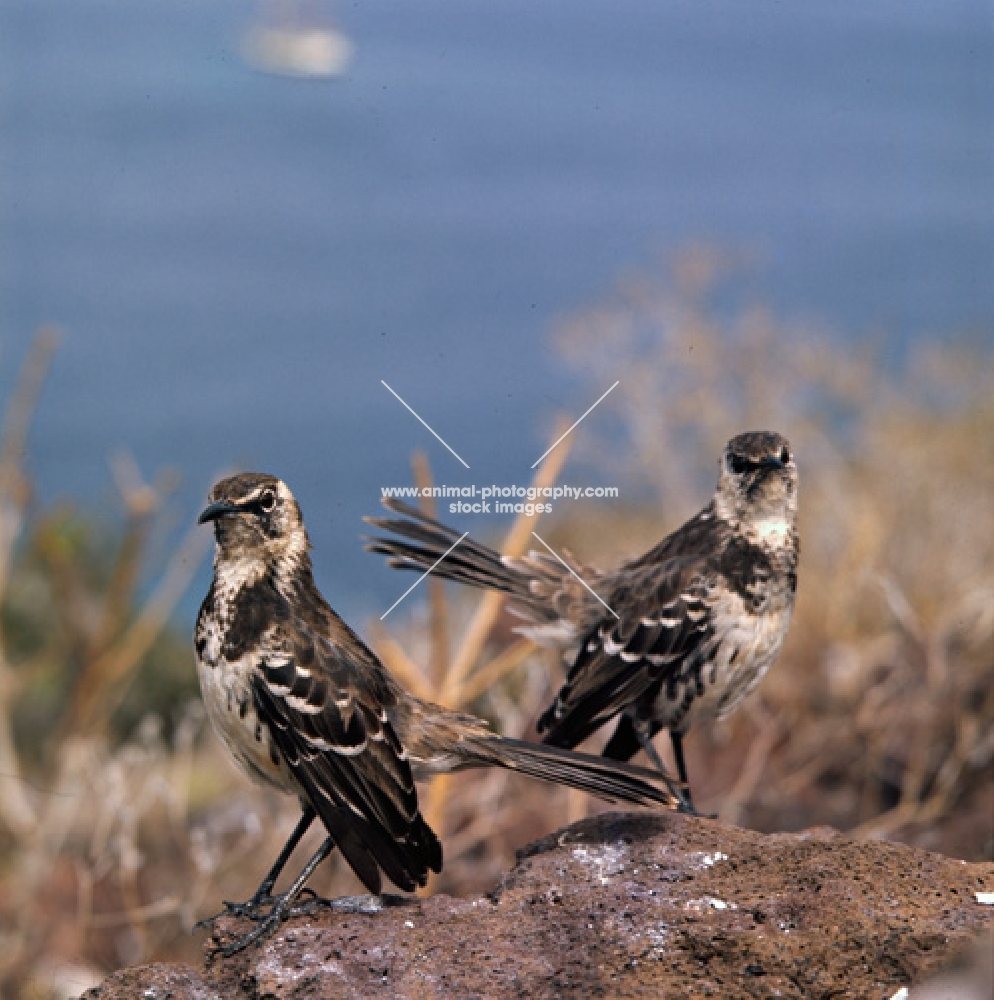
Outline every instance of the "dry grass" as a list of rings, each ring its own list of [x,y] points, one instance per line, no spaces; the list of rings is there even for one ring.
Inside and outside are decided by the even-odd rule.
[[[150,845],[169,854],[179,845],[191,861],[187,800],[195,735],[201,727],[195,709],[176,719],[169,745],[159,736],[160,719],[149,715],[131,740],[117,746],[110,725],[140,665],[169,647],[162,635],[206,548],[205,539],[191,534],[181,543],[146,601],[137,597],[153,523],[163,503],[169,480],[147,486],[126,456],[114,462],[126,522],[118,538],[94,560],[84,524],[69,510],[50,511],[28,523],[31,486],[23,464],[27,431],[58,337],[54,330],[43,330],[35,338],[4,416],[0,441],[0,720],[0,995],[45,997],[77,994],[99,962],[116,964],[149,954],[155,942],[148,921],[169,913],[193,912],[201,881],[186,872],[173,891],[148,896],[144,855]],[[112,899],[114,912],[100,911]]]
[[[621,502],[561,504],[542,536],[596,564],[609,565],[648,547],[698,508],[712,489],[717,456],[727,437],[746,428],[775,428],[789,435],[800,463],[802,559],[797,612],[786,649],[757,694],[727,723],[689,738],[689,762],[700,804],[732,821],[770,830],[828,823],[864,836],[890,836],[968,858],[990,857],[994,743],[994,363],[990,354],[939,342],[884,365],[873,348],[782,325],[763,310],[729,307],[721,260],[700,251],[680,260],[670,275],[628,281],[610,301],[562,323],[556,339],[566,361],[598,376],[590,392],[622,382],[573,441],[590,469],[583,479],[621,485]],[[198,960],[201,940],[191,925],[226,899],[247,898],[298,817],[295,802],[244,782],[215,741],[192,690],[192,651],[168,626],[170,614],[207,542],[191,537],[162,571],[149,601],[137,597],[170,482],[145,485],[124,458],[114,467],[125,516],[119,534],[95,535],[73,511],[43,511],[29,518],[30,482],[23,468],[24,436],[55,338],[45,333],[36,344],[0,431],[0,870],[0,997],[72,997],[114,966],[155,959]],[[561,665],[514,635],[499,601],[429,580],[383,626],[371,624],[365,633],[386,664],[418,694],[484,715],[503,733],[526,736],[561,678]],[[596,807],[584,797],[499,772],[472,772],[433,782],[423,791],[425,810],[445,843],[446,868],[429,890],[468,893],[486,889],[512,861],[514,848]],[[352,873],[334,859],[317,872],[312,886],[323,895],[357,891]],[[540,481],[561,481],[567,446],[554,450],[538,473]],[[506,552],[526,548],[532,524],[521,518],[501,544]],[[427,462],[415,458],[415,481],[431,482]],[[300,852],[317,846],[314,830]]]

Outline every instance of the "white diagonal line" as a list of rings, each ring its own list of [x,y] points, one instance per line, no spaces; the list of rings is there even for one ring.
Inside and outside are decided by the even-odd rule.
[[[448,548],[430,568],[409,587],[405,592],[385,613],[379,617],[381,621],[400,603],[410,594],[412,590],[440,564],[469,533],[468,530]]]
[[[381,378],[381,382],[402,405],[441,443],[462,464],[468,469],[470,467],[444,440],[384,381]]]
[[[567,436],[571,433],[586,416],[612,391],[621,382],[617,381],[570,427],[552,446],[549,447],[531,467],[533,469]]]
[[[602,599],[598,596],[584,580],[536,533],[533,530],[532,534],[557,559],[615,618],[620,620],[620,616]]]

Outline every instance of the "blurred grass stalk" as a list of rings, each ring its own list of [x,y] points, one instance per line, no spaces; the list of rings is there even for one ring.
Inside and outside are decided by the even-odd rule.
[[[65,732],[103,732],[126,691],[129,680],[159,634],[170,619],[177,604],[188,588],[210,544],[209,534],[192,527],[177,548],[159,582],[132,622],[126,625],[128,615],[135,602],[139,571],[145,552],[151,521],[161,503],[164,491],[141,481],[137,468],[130,456],[122,455],[115,460],[116,479],[127,513],[127,525],[114,570],[102,620],[85,663],[64,722]]]
[[[190,767],[182,768],[183,754],[177,751],[170,775],[181,784],[163,788],[162,776],[151,769],[134,785],[125,760],[117,761],[108,747],[109,723],[137,668],[169,620],[204,555],[209,541],[202,532],[190,532],[176,551],[150,597],[137,607],[141,568],[146,557],[151,523],[161,506],[165,485],[144,485],[131,458],[120,455],[112,465],[128,518],[96,620],[82,643],[76,677],[62,676],[60,681],[73,687],[58,716],[47,720],[44,751],[48,788],[35,788],[26,781],[12,726],[13,708],[32,670],[15,670],[10,663],[7,636],[0,630],[0,823],[10,837],[14,877],[5,878],[6,925],[0,935],[0,984],[19,968],[22,976],[45,942],[42,913],[51,910],[44,888],[58,869],[57,858],[83,827],[91,830],[90,863],[77,859],[78,950],[84,952],[88,928],[121,924],[131,929],[137,957],[148,952],[144,925],[149,918],[177,910],[180,904],[174,897],[143,905],[139,884],[138,823],[158,799],[166,803],[175,822],[187,829],[185,799]],[[34,336],[7,407],[0,433],[0,603],[6,600],[17,547],[22,535],[32,486],[24,467],[25,439],[59,339],[57,331],[45,327]],[[123,912],[92,916],[93,884],[116,869]],[[107,798],[106,791],[116,783],[120,794]]]
[[[0,432],[0,603],[5,595],[15,547],[22,531],[29,488],[23,465],[27,434],[40,392],[58,344],[59,336],[54,328],[48,327],[39,331],[33,340],[5,412]],[[20,686],[6,659],[6,645],[0,620],[0,778],[4,783],[4,793],[0,798],[0,819],[17,840],[24,841],[34,833],[38,820],[37,810],[25,792],[18,754],[14,743],[11,710]]]

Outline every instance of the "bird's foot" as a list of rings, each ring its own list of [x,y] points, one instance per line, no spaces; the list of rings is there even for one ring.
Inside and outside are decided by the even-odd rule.
[[[293,902],[292,906],[288,908],[285,915],[290,916],[312,915],[320,908],[334,908],[336,900],[320,896],[309,887],[305,887]]]
[[[679,800],[677,806],[677,811],[682,814],[698,818],[717,819],[717,814],[709,814],[700,812],[696,807],[693,801],[689,785],[685,783],[681,783],[679,787]]]
[[[210,948],[207,953],[209,959],[214,959],[219,954],[226,958],[230,957],[254,943],[263,939],[275,930],[286,914],[286,911],[278,902],[264,918],[256,917],[259,921],[256,927],[247,934],[225,945],[220,945]]]
[[[258,922],[257,926],[247,934],[226,945],[219,945],[208,950],[208,957],[213,958],[219,954],[226,958],[265,938],[275,930],[282,921],[291,916],[311,915],[319,908],[326,908],[338,913],[355,914],[374,914],[386,908],[406,905],[416,902],[415,898],[391,894],[346,896],[333,899],[321,897],[308,888],[295,895],[288,893],[274,897],[268,895],[253,899],[243,904],[225,903],[226,909],[213,917],[199,922],[198,927],[211,923],[219,917],[229,915],[244,917]],[[264,913],[259,911],[267,904],[271,904],[268,911]],[[304,894],[310,897],[301,903]]]
[[[247,918],[257,922],[257,926],[247,934],[226,945],[219,945],[208,950],[208,957],[213,958],[219,954],[226,958],[265,938],[274,931],[285,918],[298,912],[296,904],[300,894],[285,893],[274,897],[267,895],[255,897],[243,904],[233,904],[225,901],[226,909],[210,920],[215,920],[219,916],[229,915]],[[268,909],[265,913],[261,911],[268,903]]]
[[[245,902],[222,901],[225,909],[213,915],[202,919],[194,925],[194,929],[206,928],[222,917],[230,916],[255,920],[263,919],[265,915],[261,911],[266,907],[271,907],[282,897],[272,897],[268,891],[258,892]]]
[[[694,804],[687,789],[681,796],[677,806],[678,813],[696,818],[717,819],[717,813],[703,813],[698,810]]]

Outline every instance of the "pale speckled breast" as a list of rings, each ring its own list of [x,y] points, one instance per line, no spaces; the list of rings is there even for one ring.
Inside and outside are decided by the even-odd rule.
[[[714,635],[702,666],[703,694],[694,693],[690,704],[686,705],[687,686],[678,686],[675,699],[670,700],[664,687],[654,704],[657,719],[683,732],[700,723],[728,717],[760,682],[780,651],[788,629],[792,609],[790,604],[762,614],[749,614],[742,598],[738,594],[728,594],[715,610]]]
[[[786,606],[781,609],[753,617],[749,623],[752,627],[742,627],[741,620],[737,626],[729,629],[715,657],[715,670],[719,678],[714,690],[721,692],[714,707],[714,715],[720,719],[730,715],[763,678],[781,650],[789,625],[792,607]]]
[[[284,789],[296,786],[279,753],[271,743],[267,727],[260,721],[255,710],[250,686],[251,666],[244,658],[230,663],[220,653],[220,641],[212,626],[203,621],[198,624],[197,640],[203,639],[202,651],[197,658],[198,675],[204,704],[214,729],[241,768],[254,780]]]

